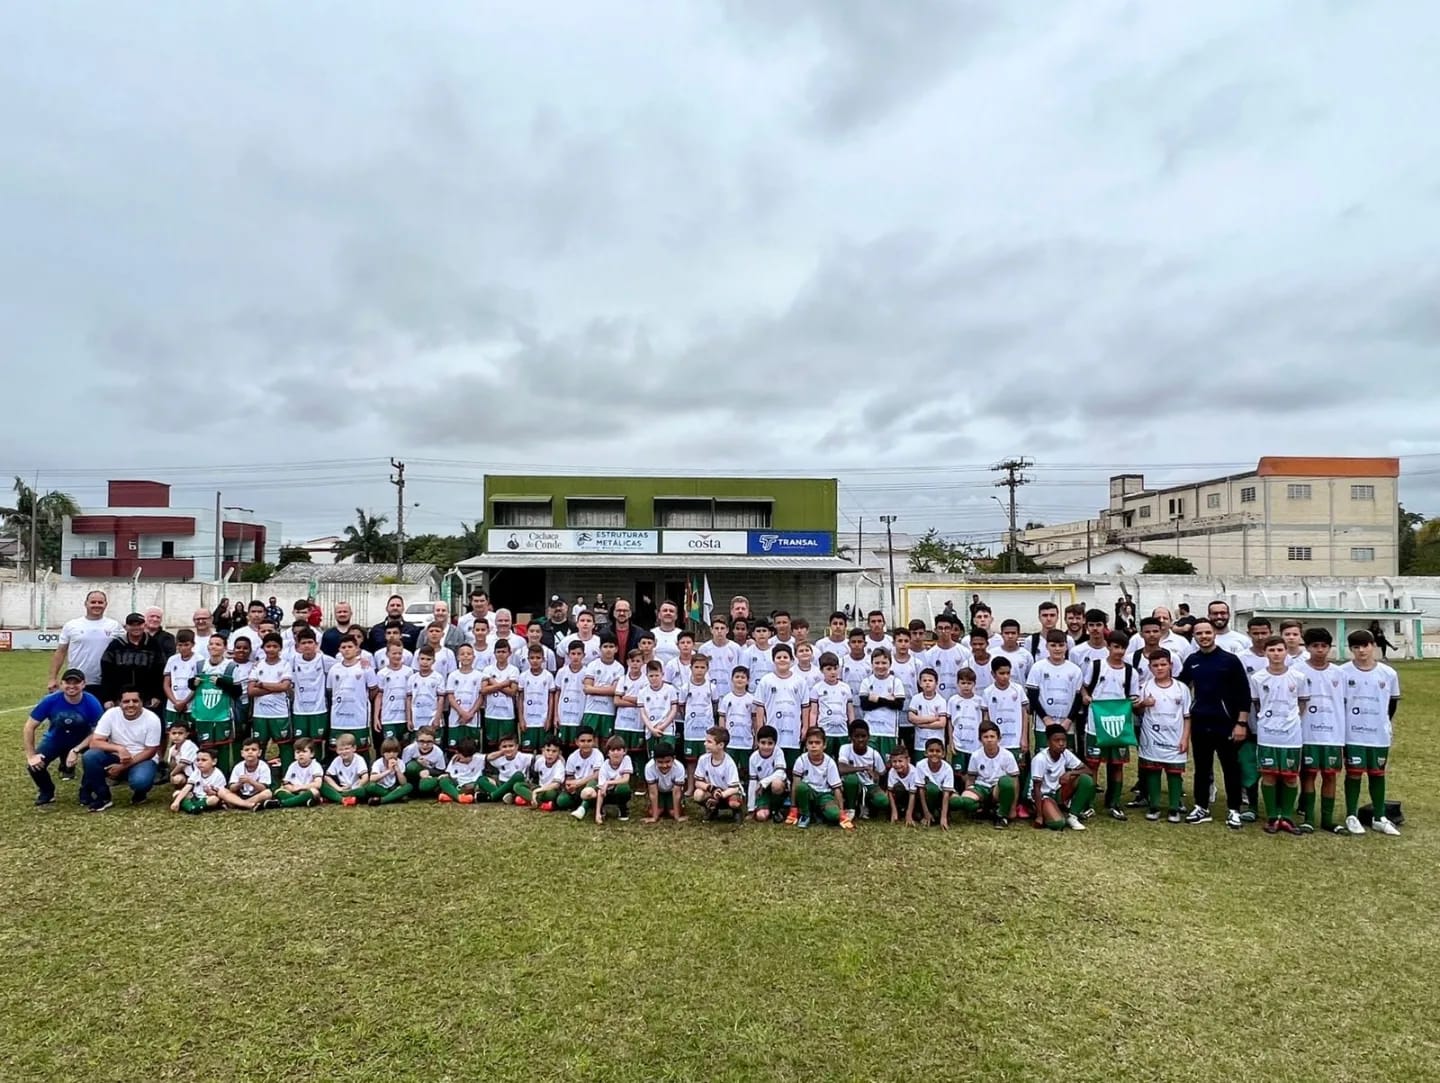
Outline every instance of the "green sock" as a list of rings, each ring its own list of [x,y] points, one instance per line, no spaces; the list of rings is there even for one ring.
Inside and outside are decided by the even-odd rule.
[[[1151,811],[1158,811],[1160,804],[1160,771],[1148,771],[1145,776],[1146,793],[1148,806]]]
[[[1306,790],[1302,788],[1300,796],[1300,809],[1306,824],[1313,826],[1315,821],[1316,794],[1314,788]]]
[[[278,744],[278,751],[280,762],[280,772],[282,776],[295,761],[293,741],[287,741]]]
[[[1077,781],[1071,803],[1071,812],[1077,815],[1092,807],[1095,795],[1095,786],[1094,779],[1087,773],[1081,773]]]
[[[1298,793],[1298,786],[1282,780],[1277,786],[1280,802],[1281,818],[1293,824],[1295,820],[1296,804]]]
[[[1123,768],[1117,764],[1107,764],[1107,769],[1105,795],[1105,804],[1108,809],[1118,808],[1121,802],[1123,778]]]
[[[1183,803],[1183,775],[1177,773],[1168,775],[1169,807],[1171,811],[1181,811]]]
[[[1358,814],[1362,779],[1358,777],[1351,777],[1347,775],[1344,785],[1346,807],[1348,816],[1354,816]]]
[[[1272,779],[1268,779],[1261,784],[1261,788],[1264,798],[1266,817],[1270,820],[1278,819],[1280,815],[1277,793],[1277,782]]]
[[[1336,800],[1333,796],[1327,797],[1322,795],[1320,800],[1321,818],[1321,830],[1329,830],[1334,827],[1334,813]]]
[[[1384,775],[1373,775],[1369,775],[1369,792],[1374,812],[1374,819],[1380,819],[1386,815],[1385,810],[1386,779]]]

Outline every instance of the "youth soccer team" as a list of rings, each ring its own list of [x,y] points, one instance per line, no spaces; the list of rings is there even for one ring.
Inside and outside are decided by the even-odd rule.
[[[400,621],[387,626],[385,649],[366,655],[358,628],[341,638],[337,658],[320,653],[316,631],[304,624],[263,633],[258,659],[216,634],[203,644],[182,629],[164,678],[168,743],[162,753],[177,812],[430,801],[464,804],[495,802],[602,822],[611,811],[623,822],[640,796],[646,823],[699,816],[854,829],[858,819],[926,826],[981,820],[1003,829],[1017,816],[1049,830],[1082,830],[1095,814],[1099,768],[1106,765],[1103,809],[1116,821],[1138,806],[1148,820],[1208,822],[1210,794],[1197,794],[1188,815],[1182,803],[1196,697],[1196,646],[1152,616],[1134,638],[1107,629],[1104,612],[1071,605],[1060,628],[1058,605],[1039,606],[1040,630],[1022,638],[1019,622],[1007,619],[993,633],[989,607],[978,605],[968,638],[954,613],[888,631],[878,611],[859,629],[834,612],[825,635],[812,643],[807,622],[780,612],[750,625],[716,616],[703,643],[688,631],[673,632],[658,654],[655,633],[644,633],[623,659],[614,638],[587,622],[552,648],[541,644],[541,626],[491,642],[485,620],[475,622],[474,642],[447,649],[444,624],[431,624],[414,653],[404,646]],[[1335,664],[1328,630],[1256,619],[1245,638],[1228,632],[1218,646],[1240,657],[1249,676],[1248,710],[1233,717],[1253,820],[1261,784],[1268,832],[1362,834],[1360,791],[1368,779],[1373,831],[1399,834],[1385,815],[1385,775],[1400,688],[1395,670],[1377,659],[1369,631],[1349,634],[1350,662]],[[1129,704],[1139,759],[1138,796],[1126,803],[1125,777],[1131,746],[1096,732],[1095,704]],[[1337,779],[1344,772],[1345,818],[1335,815]]]

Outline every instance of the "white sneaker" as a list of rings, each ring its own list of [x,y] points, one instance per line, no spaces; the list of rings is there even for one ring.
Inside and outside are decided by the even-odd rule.
[[[1356,815],[1348,815],[1345,820],[1345,829],[1350,835],[1360,836],[1365,834],[1365,829]]]
[[[1087,830],[1084,824],[1075,814],[1067,814],[1066,822],[1068,827],[1073,830],[1080,831]]]
[[[1234,810],[1227,811],[1226,822],[1227,829],[1238,830],[1242,828],[1244,822],[1240,813]]]
[[[578,820],[583,820],[586,816],[586,812],[583,806],[577,808],[571,813],[572,817]]]
[[[1393,836],[1399,836],[1400,833],[1397,827],[1385,817],[1380,817],[1372,822],[1371,830],[1378,833]]]

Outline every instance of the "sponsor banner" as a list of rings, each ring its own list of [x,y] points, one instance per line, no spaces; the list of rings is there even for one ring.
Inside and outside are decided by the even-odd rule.
[[[749,555],[788,556],[829,556],[833,554],[834,536],[831,532],[818,531],[750,530],[747,537],[747,551]]]
[[[632,554],[654,554],[658,552],[659,531],[616,529],[540,529],[491,527],[488,536],[488,552]]]
[[[60,635],[58,631],[0,630],[0,651],[23,650],[47,650],[52,651],[59,645]]]
[[[664,530],[661,535],[661,552],[667,554],[695,554],[744,555],[749,553],[747,531],[698,531]]]

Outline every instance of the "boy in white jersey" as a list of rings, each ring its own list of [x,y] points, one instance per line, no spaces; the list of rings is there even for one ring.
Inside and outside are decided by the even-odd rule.
[[[814,649],[811,644],[802,641],[796,644],[794,648],[796,661],[795,672],[804,678],[808,686],[812,686],[823,678],[820,668],[815,660]]]
[[[518,738],[511,734],[503,734],[499,741],[499,749],[485,756],[487,774],[478,781],[478,790],[485,800],[526,807],[533,798],[533,791],[529,785],[528,778],[534,757],[529,753],[520,751]]]
[[[583,819],[588,810],[584,793],[598,781],[600,770],[606,759],[605,755],[596,748],[596,735],[590,726],[581,724],[576,733],[576,749],[567,757],[565,768],[566,776],[561,790],[554,802],[556,810],[582,813],[576,819]]]
[[[410,737],[424,726],[437,732],[443,724],[443,709],[445,677],[434,668],[435,655],[427,644],[415,652],[416,671],[412,673],[407,683],[406,692],[407,697],[406,722]]]
[[[163,689],[165,700],[164,721],[167,727],[177,721],[185,721],[188,729],[189,714],[188,709],[193,693],[189,686],[189,679],[196,675],[201,659],[195,654],[195,633],[187,628],[177,632],[175,637],[176,653],[166,660],[163,673]]]
[[[402,652],[402,664],[408,667],[413,666],[413,653],[403,645],[403,623],[397,620],[391,620],[386,622],[385,633],[385,642],[383,647],[371,653],[370,658],[374,669],[379,670],[387,664],[389,646],[394,645],[399,645]]]
[[[763,725],[756,729],[756,748],[749,758],[747,766],[748,784],[748,807],[758,822],[765,822],[780,814],[785,804],[789,768],[777,744],[778,734],[773,726]]]
[[[419,728],[415,733],[415,740],[402,750],[401,759],[407,780],[421,796],[430,797],[438,794],[440,779],[445,775],[446,763],[445,757],[437,741],[435,728],[427,725]]]
[[[1057,604],[1048,600],[1039,604],[1038,608],[1039,630],[1029,635],[1024,643],[1034,662],[1048,657],[1048,632],[1058,630],[1060,612]],[[1074,643],[1067,638],[1066,653]]]
[[[936,644],[924,653],[925,662],[937,672],[937,691],[948,700],[957,691],[956,676],[961,668],[972,665],[968,650],[956,641],[957,622],[955,618],[943,613],[935,619]]]
[[[849,652],[847,633],[847,620],[844,613],[838,611],[831,614],[828,623],[828,635],[820,639],[815,645],[815,657],[823,662],[824,653],[833,653],[838,661]],[[863,656],[863,632],[860,639]]]
[[[1152,821],[1160,819],[1160,781],[1162,773],[1167,780],[1169,809],[1167,820],[1178,825],[1183,819],[1183,780],[1188,757],[1192,697],[1189,688],[1173,679],[1173,663],[1169,650],[1157,647],[1148,659],[1149,673],[1140,690],[1139,749],[1141,777],[1146,797],[1146,819]]]
[[[837,768],[841,776],[843,803],[847,815],[861,818],[882,817],[890,812],[890,799],[883,784],[887,760],[878,750],[870,745],[870,731],[864,719],[853,722],[850,729],[850,741],[841,747],[837,760]]]
[[[336,660],[320,652],[317,636],[312,628],[297,630],[294,639],[294,653],[290,661],[293,689],[291,730],[297,740],[307,738],[312,742],[312,760],[316,760],[323,749],[328,727],[328,698],[327,677]]]
[[[174,788],[183,788],[194,769],[198,747],[190,738],[190,732],[186,721],[182,717],[169,722],[167,729],[168,741],[163,753],[162,760],[165,772]]]
[[[729,624],[723,615],[715,614],[710,623],[711,639],[697,649],[709,659],[708,672],[717,700],[731,689],[731,674],[736,665],[740,664],[740,648],[729,639]]]
[[[885,758],[894,747],[899,737],[899,720],[908,703],[903,685],[890,671],[891,656],[888,649],[879,646],[872,651],[872,673],[862,680],[859,691],[859,704],[876,748]]]
[[[259,811],[269,803],[273,805],[272,778],[269,765],[262,759],[262,746],[256,738],[249,738],[242,744],[242,761],[233,768],[226,787],[219,795],[222,803],[230,807],[250,811]],[[276,653],[278,657],[279,638],[276,634]]]
[[[600,657],[601,639],[594,631],[595,624],[593,614],[587,611],[581,613],[575,620],[578,632],[566,637],[557,644],[557,651],[561,649],[560,644],[562,642],[567,658],[571,644],[580,643],[582,650],[582,658],[584,665]]]
[[[437,802],[445,804],[453,803],[472,804],[476,802],[483,773],[484,763],[477,741],[468,735],[457,744],[443,774],[439,776]],[[477,620],[476,628],[484,626],[486,622]]]
[[[715,820],[722,809],[729,809],[736,824],[741,824],[744,816],[744,802],[741,779],[737,766],[727,751],[729,734],[722,726],[713,726],[707,731],[704,744],[706,754],[697,761],[694,771],[694,800],[705,808],[705,820]]]
[[[1011,680],[1010,664],[1006,658],[998,657],[992,660],[993,684],[980,695],[983,721],[993,722],[1000,731],[1002,746],[1008,748],[1018,761],[1029,752],[1029,714],[1025,694]]]
[[[954,770],[945,758],[944,742],[932,736],[927,743],[925,758],[916,764],[917,775],[916,797],[921,811],[921,826],[927,826],[936,821],[942,830],[948,830],[950,813],[960,809],[959,798],[955,792],[955,779]]]
[[[623,739],[612,735],[606,742],[605,753],[595,781],[580,791],[581,805],[572,814],[574,818],[583,820],[588,813],[588,804],[593,802],[595,823],[603,823],[607,806],[616,806],[620,822],[629,822],[628,810],[633,791],[631,780],[633,776],[633,764],[626,752]]]
[[[919,751],[931,737],[938,737],[945,743],[949,744],[949,720],[948,705],[944,697],[937,694],[938,676],[933,668],[927,667],[920,672],[918,680],[919,691],[910,698],[907,713],[911,734],[910,745]]]
[[[747,777],[749,759],[754,746],[756,703],[755,698],[748,690],[748,673],[743,666],[732,670],[730,687],[721,698],[717,707],[719,723],[729,733],[725,748],[734,761],[742,779]]]
[[[446,746],[454,752],[463,740],[473,740],[479,748],[483,735],[479,716],[483,706],[482,688],[483,676],[475,667],[476,650],[468,644],[462,644],[457,651],[457,669],[446,678],[445,700],[450,712],[446,734]],[[485,626],[484,622],[476,621],[477,631]]]
[[[767,675],[775,671],[775,667],[772,655],[773,646],[771,642],[772,630],[769,624],[763,620],[756,622],[752,630],[753,642],[740,651],[740,663],[750,671],[752,681],[757,685]],[[793,660],[793,647],[787,647],[792,653]]]
[[[914,818],[917,788],[920,783],[919,773],[914,769],[907,747],[898,744],[889,757],[889,766],[885,783],[891,806],[890,820],[892,824],[899,820],[903,808],[905,826],[918,826]]]
[[[682,631],[676,636],[677,656],[662,663],[665,667],[665,679],[679,690],[683,690],[684,686],[689,682],[691,674],[691,663],[696,654],[694,635],[687,631]],[[649,659],[641,659],[648,662]]]
[[[799,757],[800,734],[802,729],[805,704],[811,695],[804,678],[792,672],[793,654],[788,647],[780,646],[771,651],[775,670],[761,679],[756,687],[757,712],[755,717],[758,725],[771,724],[778,732],[778,744],[786,758],[787,764],[793,764]]]
[[[373,706],[372,728],[378,745],[392,738],[399,744],[408,739],[410,728],[410,684],[415,672],[403,662],[404,650],[400,643],[387,644],[383,666],[375,670],[376,694]]]
[[[872,673],[872,659],[865,646],[865,632],[858,628],[850,630],[847,651],[840,659],[840,679],[849,686],[857,709],[859,710],[860,686],[864,679]]]
[[[481,694],[484,699],[483,746],[488,752],[498,749],[502,738],[507,735],[515,737],[518,745],[517,716],[517,703],[519,692],[520,673],[510,662],[510,642],[505,639],[497,639],[494,649],[494,661],[481,671]]]
[[[708,676],[708,659],[703,656],[694,656],[690,661],[690,679],[676,691],[683,734],[683,759],[687,768],[693,770],[695,764],[706,751],[706,733],[715,724],[716,706]]]
[[[1091,708],[1095,702],[1105,703],[1122,700],[1129,701],[1133,713],[1139,702],[1139,680],[1134,668],[1124,659],[1129,639],[1122,631],[1111,631],[1106,637],[1106,658],[1092,660],[1084,670],[1085,681],[1081,690],[1081,699],[1085,707],[1084,740],[1084,758],[1091,775],[1097,775],[1102,760],[1106,767],[1104,803],[1110,818],[1120,821],[1128,819],[1122,807],[1124,790],[1123,771],[1131,756],[1128,747],[1101,748]],[[1092,810],[1080,811],[1081,819],[1088,819]]]
[[[293,732],[291,728],[289,696],[294,687],[289,664],[280,658],[283,642],[279,633],[269,632],[262,639],[262,658],[250,670],[247,689],[251,702],[252,715],[250,736],[259,742],[263,754],[272,741],[277,747],[282,771],[293,761]]]
[[[1090,808],[1093,803],[1095,787],[1093,779],[1085,769],[1085,765],[1068,747],[1068,733],[1062,725],[1050,723],[1045,730],[1046,747],[1032,759],[1030,771],[1034,827],[1060,831],[1068,827],[1073,830],[1085,830],[1084,825],[1071,807]]]
[[[1345,766],[1346,829],[1351,834],[1364,834],[1359,816],[1361,780],[1367,776],[1373,812],[1372,831],[1388,835],[1399,835],[1399,830],[1388,817],[1385,804],[1386,774],[1392,737],[1392,722],[1399,705],[1400,685],[1395,670],[1374,657],[1376,646],[1374,635],[1366,630],[1359,630],[1346,637],[1353,659],[1341,667],[1345,680],[1346,728]]]
[[[552,732],[544,739],[539,757],[533,764],[534,779],[532,805],[542,812],[555,810],[555,801],[563,791],[566,777],[566,765],[559,740]]]
[[[358,743],[353,732],[343,731],[335,740],[336,754],[326,769],[321,788],[321,796],[327,801],[349,807],[355,806],[364,795],[364,788],[368,775],[368,764],[357,752]]]
[[[848,734],[850,725],[855,719],[855,700],[850,687],[839,680],[840,662],[836,655],[828,651],[819,658],[821,680],[810,684],[808,691],[808,702],[804,720],[805,727],[819,726],[826,735],[827,754],[836,755]]]
[[[537,642],[527,646],[527,670],[521,674],[519,683],[522,708],[522,726],[521,748],[532,753],[539,753],[546,737],[555,731],[556,684],[552,672],[546,668],[545,647]],[[530,628],[538,626],[532,622]]]
[[[1344,747],[1346,723],[1345,686],[1341,668],[1329,662],[1333,640],[1327,628],[1311,628],[1302,634],[1309,658],[1305,663],[1293,666],[1292,670],[1301,682],[1310,706],[1302,719],[1301,795],[1300,799],[1301,833],[1313,833],[1316,823],[1316,781],[1320,780],[1320,830],[1328,832],[1345,831],[1335,820],[1337,779],[1344,762]]]
[[[1252,707],[1251,717],[1255,719],[1262,790],[1268,818],[1265,831],[1271,835],[1281,831],[1298,835],[1295,817],[1303,743],[1301,717],[1309,708],[1304,688],[1287,663],[1285,644],[1281,637],[1272,635],[1264,642],[1268,666],[1250,676]]]
[[[1069,659],[1073,662],[1086,674],[1090,671],[1092,663],[1097,660],[1102,661],[1107,657],[1106,627],[1107,619],[1105,612],[1096,608],[1085,613],[1085,641],[1076,644],[1069,652]]]
[[[1026,684],[1036,734],[1042,733],[1052,725],[1060,725],[1070,737],[1072,751],[1080,747],[1079,735],[1075,732],[1074,721],[1080,708],[1079,694],[1084,679],[1080,667],[1068,660],[1065,634],[1056,630],[1047,633],[1046,656],[1031,667]]]
[[[1305,663],[1308,659],[1307,649],[1304,640],[1304,628],[1302,622],[1293,618],[1289,618],[1281,621],[1278,632],[1286,644],[1287,656],[1287,664],[1293,667]]]
[[[976,815],[993,809],[995,827],[1001,829],[1008,827],[1009,819],[1013,814],[1018,793],[1020,767],[1012,753],[1001,746],[999,728],[993,723],[981,723],[979,735],[981,748],[970,755],[966,770],[965,784],[957,803],[960,810]]]
[[[645,664],[646,684],[637,694],[648,752],[653,757],[658,745],[662,743],[670,747],[673,755],[675,747],[675,723],[678,712],[678,694],[674,686],[664,680],[664,664],[655,658]]]
[[[539,621],[531,620],[526,627],[526,654],[528,658],[531,648],[539,647],[542,655],[542,667],[545,671],[553,676],[559,665],[555,651],[541,642],[544,629]]]
[[[444,639],[447,629],[443,624],[434,621],[425,629],[425,639],[416,653],[416,665],[418,669],[418,660],[419,650],[430,650],[433,661],[433,668],[442,681],[457,668],[458,663],[453,651],[444,645]]]
[[[617,691],[614,702],[616,707],[615,733],[624,740],[627,753],[631,758],[633,764],[643,764],[645,760],[646,734],[640,702],[640,694],[648,685],[644,667],[645,663],[639,649],[630,649],[626,659],[626,673]]]
[[[969,638],[970,652],[970,661],[968,666],[976,675],[977,693],[983,693],[993,682],[993,671],[991,667],[995,657],[990,653],[989,638],[984,631],[974,631]],[[1023,680],[1018,679],[1012,665],[1012,678],[1016,683],[1023,684]]]
[[[328,728],[332,748],[338,749],[340,738],[345,735],[351,736],[355,748],[368,747],[371,698],[376,681],[373,669],[367,668],[361,662],[359,646],[352,637],[343,637],[339,647],[339,660],[331,666],[326,681],[331,704]]]
[[[656,742],[650,749],[651,757],[645,767],[644,774],[649,802],[649,811],[643,822],[649,824],[657,823],[664,815],[669,814],[675,822],[683,822],[687,818],[683,812],[683,793],[686,783],[686,772],[684,766],[676,760],[673,746],[664,740]]]
[[[196,759],[184,783],[176,792],[170,805],[171,811],[195,814],[220,808],[222,804],[221,796],[227,781],[223,772],[218,769],[214,751],[208,748],[197,749]]]
[[[975,672],[966,665],[957,673],[958,691],[950,697],[946,707],[950,740],[952,766],[960,773],[964,773],[968,768],[970,756],[981,748],[979,732],[983,719],[984,703],[976,693],[977,684]]]
[[[476,621],[472,629],[474,657],[473,663],[475,669],[478,673],[494,661],[493,643],[489,639],[491,630],[488,622]],[[457,667],[459,663],[458,647],[457,649]]]
[[[615,707],[614,696],[625,674],[625,665],[616,660],[617,642],[614,636],[608,634],[600,638],[600,658],[585,665],[582,687],[585,695],[584,708],[581,725],[590,727],[594,732],[597,743],[607,742],[614,729]]]
[[[556,714],[557,731],[562,749],[573,748],[584,713],[585,695],[583,687],[585,676],[585,646],[572,638],[565,648],[565,666],[556,672],[557,699]]]
[[[1020,623],[1013,619],[1005,619],[1001,625],[1001,643],[995,650],[996,655],[1005,657],[1012,663],[1012,680],[1023,687],[1027,683],[1029,669],[1035,659],[1020,642]]]
[[[380,754],[372,764],[364,789],[368,804],[374,806],[397,803],[407,800],[413,791],[411,784],[406,780],[404,767],[400,760],[401,743],[393,737],[387,737],[380,744]]]
[[[794,780],[793,803],[785,822],[789,826],[807,828],[815,818],[848,830],[854,830],[853,820],[843,811],[841,780],[836,763],[825,751],[825,734],[817,727],[812,727],[804,734],[805,752],[795,763],[791,771]]]

